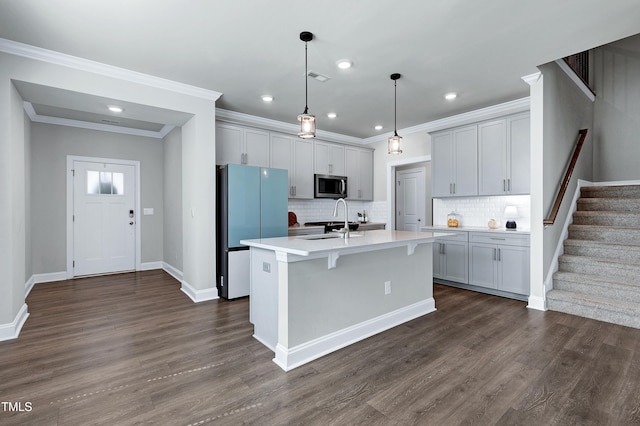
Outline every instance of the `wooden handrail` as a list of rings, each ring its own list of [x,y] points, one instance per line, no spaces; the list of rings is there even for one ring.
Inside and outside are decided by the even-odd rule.
[[[570,179],[574,169],[583,144],[586,138],[588,130],[586,129],[582,129],[578,132],[579,137],[568,168],[565,174],[564,179],[559,190],[550,214],[548,218],[543,220],[543,225],[553,225],[557,216],[559,210],[570,181]]]

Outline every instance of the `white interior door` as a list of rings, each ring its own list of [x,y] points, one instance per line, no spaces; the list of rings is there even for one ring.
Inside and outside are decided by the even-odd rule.
[[[138,212],[135,211],[135,167],[131,165],[78,161],[74,161],[73,196],[73,275],[77,276],[135,270],[135,243]]]
[[[398,171],[396,173],[396,230],[419,231],[421,226],[426,226],[425,217],[425,172],[424,168]]]

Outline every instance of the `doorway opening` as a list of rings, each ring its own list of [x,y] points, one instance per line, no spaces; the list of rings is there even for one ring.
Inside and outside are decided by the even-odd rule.
[[[140,219],[139,161],[74,156],[68,155],[67,160],[67,279],[75,277],[137,270],[141,270]]]
[[[397,230],[397,206],[396,196],[397,178],[396,176],[399,171],[415,168],[425,168],[424,204],[424,219],[421,220],[421,226],[432,226],[432,220],[431,176],[431,175],[431,156],[428,155],[387,163],[387,192],[389,225],[386,229]]]

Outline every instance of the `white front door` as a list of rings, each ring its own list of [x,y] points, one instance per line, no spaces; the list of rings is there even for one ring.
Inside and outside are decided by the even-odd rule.
[[[137,216],[135,209],[135,166],[97,162],[73,161],[73,192],[73,275],[77,276],[135,270],[135,244]]]
[[[424,168],[416,169],[397,171],[396,176],[396,230],[419,231],[421,226],[426,226],[425,217],[425,172]]]

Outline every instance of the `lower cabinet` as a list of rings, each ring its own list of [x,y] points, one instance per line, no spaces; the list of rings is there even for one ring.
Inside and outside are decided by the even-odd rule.
[[[522,234],[514,235],[502,234],[498,235],[489,233],[474,232],[469,235],[469,284],[517,294],[529,295],[529,272],[530,268],[529,249],[529,236]]]
[[[433,277],[452,281],[464,283],[468,282],[468,232],[460,232],[447,239],[439,239],[434,242],[433,247]]]

